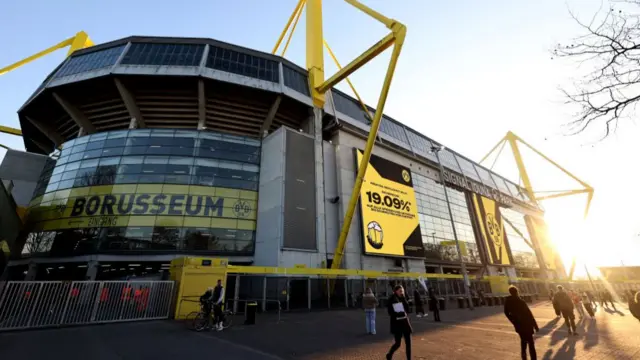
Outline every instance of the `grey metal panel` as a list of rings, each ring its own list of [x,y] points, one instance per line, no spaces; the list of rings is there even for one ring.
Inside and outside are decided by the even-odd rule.
[[[513,196],[509,190],[503,178],[493,173],[492,172],[492,177],[497,186],[500,191],[511,196]]]
[[[464,175],[476,181],[481,182],[481,180],[479,176],[475,170],[473,163],[466,159],[458,155],[456,155],[457,160],[462,170]]]
[[[444,167],[448,168],[457,172],[461,174],[463,174],[461,170],[453,153],[449,149],[445,149],[441,151],[440,150],[439,156],[442,163]]]
[[[287,130],[285,141],[286,150],[284,213],[283,248],[309,250],[317,250],[316,229],[316,202],[315,179],[314,144],[313,138]]]
[[[405,128],[409,143],[415,153],[432,161],[437,163],[437,159],[435,155],[431,152],[431,148],[432,144],[428,139],[424,137],[410,129]]]
[[[256,239],[254,257],[254,264],[260,266],[279,266],[279,258],[282,238],[284,171],[285,167],[284,158],[284,128],[280,128],[263,139],[261,149],[261,163],[258,200],[258,209],[256,229]]]
[[[13,180],[33,181],[37,182],[43,169],[48,157],[42,155],[13,150],[8,150],[0,166],[0,178],[4,179]]]
[[[481,179],[483,184],[491,187],[492,188],[497,189],[497,187],[489,171],[482,167],[475,164],[475,168]]]
[[[22,223],[16,212],[16,204],[11,197],[1,182],[0,183],[0,240],[5,240],[8,242],[11,252],[15,254],[19,253],[23,249],[17,249],[15,245],[15,241],[21,229]],[[2,273],[2,269],[0,269],[0,273]]]

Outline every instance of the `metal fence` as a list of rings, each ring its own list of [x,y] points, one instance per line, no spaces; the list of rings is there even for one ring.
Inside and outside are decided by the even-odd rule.
[[[165,319],[170,315],[174,292],[174,283],[170,281],[107,281],[35,282],[8,282],[0,288],[0,331],[87,324],[144,320]]]

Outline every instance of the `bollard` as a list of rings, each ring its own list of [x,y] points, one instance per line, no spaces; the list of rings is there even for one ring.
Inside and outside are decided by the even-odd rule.
[[[440,310],[446,310],[446,302],[444,298],[439,298],[438,301],[440,308]]]
[[[254,325],[256,321],[256,315],[258,306],[257,302],[250,302],[246,304],[245,319],[244,325]]]
[[[461,309],[465,308],[465,299],[466,298],[460,297],[457,298],[458,308]]]

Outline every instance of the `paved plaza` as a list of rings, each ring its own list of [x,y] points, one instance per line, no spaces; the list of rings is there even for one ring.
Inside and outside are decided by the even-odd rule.
[[[228,359],[301,359],[318,360],[341,359],[382,359],[392,341],[388,331],[388,318],[381,310],[378,315],[378,335],[364,335],[364,318],[361,312],[353,310],[283,314],[281,323],[272,315],[259,315],[258,324],[251,326],[237,325],[221,333],[213,332],[197,333],[187,330],[184,324],[171,321],[145,322],[17,332],[0,334],[0,358],[5,359],[121,359],[193,359],[197,358]],[[443,323],[435,323],[430,319],[413,319],[413,359],[519,359],[519,340],[512,327],[502,313],[501,306],[469,310],[450,310],[442,312]],[[626,306],[618,304],[618,311],[599,309],[595,320],[585,319],[578,323],[580,335],[569,337],[562,320],[557,320],[548,302],[540,302],[531,307],[538,321],[541,331],[536,339],[538,358],[547,360],[586,359],[640,359],[640,348],[637,335],[640,328],[640,322],[630,315]],[[404,359],[405,355],[401,348],[394,358]]]

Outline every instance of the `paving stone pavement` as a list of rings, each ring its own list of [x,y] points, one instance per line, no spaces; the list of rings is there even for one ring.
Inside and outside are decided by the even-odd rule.
[[[392,339],[388,331],[388,318],[382,310],[378,312],[378,335],[364,335],[364,318],[362,312],[354,310],[283,314],[279,324],[275,316],[259,315],[258,324],[250,326],[237,325],[222,332],[197,333],[187,330],[183,324],[171,321],[162,321],[104,325],[7,333],[0,333],[0,359],[7,359],[129,359],[192,359],[196,358],[233,359],[264,359],[281,360],[296,359],[319,360],[341,359],[348,360],[383,359]],[[468,310],[450,310],[442,312],[443,323],[436,323],[429,317],[425,319],[413,319],[413,359],[519,359],[519,339],[502,313],[501,306]],[[548,302],[540,302],[531,307],[542,331],[535,337],[539,360],[627,359],[640,359],[639,321],[632,317],[625,306],[618,306],[619,312],[599,308],[595,320],[584,319],[578,323],[580,335],[575,337],[568,335],[562,320],[557,320]],[[395,359],[405,359],[403,348],[396,353]],[[242,319],[234,319],[238,325]]]

